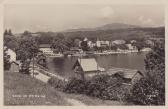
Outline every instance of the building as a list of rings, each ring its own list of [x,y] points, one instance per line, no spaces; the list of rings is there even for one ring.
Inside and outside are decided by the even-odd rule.
[[[19,61],[12,61],[10,67],[9,71],[12,72],[19,72],[21,64]]]
[[[88,47],[92,48],[94,46],[92,42],[93,41],[88,41],[87,43]]]
[[[132,45],[133,44],[126,44],[126,46],[127,46],[129,50],[137,50],[137,47]]]
[[[130,72],[128,71],[119,71],[117,72],[112,75],[117,76],[118,76],[122,78],[124,81],[124,83],[132,85],[138,82],[144,75],[139,71]]]
[[[4,48],[6,53],[9,57],[9,61],[11,62],[16,61],[16,54],[14,50],[13,52],[13,50],[8,48],[5,46]]]
[[[116,41],[112,41],[111,44],[114,45],[118,45],[125,44],[127,42],[124,40],[114,40]]]
[[[44,54],[48,55],[52,55],[53,54],[53,50],[51,49],[51,45],[49,44],[40,44],[39,46],[39,50],[43,52]]]
[[[105,69],[100,67],[94,58],[89,58],[85,59],[78,59],[75,63],[73,67],[74,72],[78,75],[79,78],[84,79],[88,79],[88,78],[93,76],[99,73],[100,72],[106,71],[105,70]]]
[[[98,47],[106,47],[110,45],[110,42],[108,41],[101,41],[98,39],[97,38],[96,45]]]

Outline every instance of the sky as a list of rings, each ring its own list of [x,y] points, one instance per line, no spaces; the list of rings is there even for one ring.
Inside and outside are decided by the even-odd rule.
[[[25,31],[26,30],[33,32],[37,32],[42,31],[46,32],[49,31],[56,32],[63,31],[68,29],[85,28],[92,28],[112,23],[124,23],[128,24],[141,26],[146,27],[153,27],[164,26],[164,6],[160,5],[99,5],[101,4],[97,5],[89,4],[91,5],[84,4],[86,5],[74,4],[67,4],[63,5],[59,4],[55,5],[48,5],[40,4],[42,5],[33,4],[26,5],[20,4],[22,5],[16,4],[9,4],[4,6],[4,29],[11,29],[13,33],[21,33]]]

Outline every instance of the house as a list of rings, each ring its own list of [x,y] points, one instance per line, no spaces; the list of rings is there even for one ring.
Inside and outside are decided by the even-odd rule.
[[[122,79],[123,77],[124,83],[132,85],[136,83],[137,83],[137,81],[141,79],[143,76],[143,74],[139,71],[134,72],[136,71],[133,72],[125,71],[119,71],[113,74],[115,76],[120,76]]]
[[[126,46],[127,46],[129,50],[136,50],[137,49],[135,45],[134,47],[132,44],[126,44]]]
[[[106,47],[110,45],[110,42],[108,41],[101,41],[98,39],[97,38],[96,45],[98,47]]]
[[[53,54],[53,50],[51,49],[51,45],[49,44],[40,44],[39,46],[39,50],[43,52],[44,54],[48,55],[52,55]]]
[[[112,45],[118,45],[125,44],[127,42],[124,40],[114,40],[116,41],[112,41],[111,44]]]
[[[12,61],[10,67],[9,71],[12,72],[19,72],[20,68],[20,64],[21,65],[19,61]]]
[[[74,72],[78,75],[79,78],[83,79],[87,79],[87,78],[97,74],[97,73],[105,71],[105,69],[100,67],[94,58],[88,58],[84,59],[85,58],[81,59],[78,59],[75,63],[73,67]]]
[[[5,45],[4,48],[6,53],[9,57],[9,61],[11,62],[16,61],[16,55],[15,51],[11,50],[13,49],[7,48]]]

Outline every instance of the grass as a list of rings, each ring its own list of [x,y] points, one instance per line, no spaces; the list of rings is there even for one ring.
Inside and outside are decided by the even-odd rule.
[[[66,97],[78,100],[89,106],[115,106],[126,105],[130,105],[124,102],[115,101],[107,100],[103,100],[95,97],[91,97],[83,94],[66,94]]]
[[[60,91],[52,87],[48,84],[42,82],[30,76],[25,74],[9,72],[5,72],[4,77],[4,105],[8,105],[6,106],[13,105],[51,105],[62,106],[73,105],[66,101],[66,98],[74,99],[82,102],[83,103],[87,105],[94,106],[110,106],[123,105],[127,105],[126,103],[117,101],[103,100],[98,98],[92,97],[87,96],[82,94],[68,94]],[[30,96],[34,95],[38,95],[43,97],[41,97],[24,97],[24,95]],[[19,95],[22,97],[15,97],[13,96],[18,96]],[[44,97],[42,96],[46,96]]]
[[[9,72],[5,72],[4,77],[4,105],[69,105],[63,98],[63,97],[59,95],[59,94],[55,89],[40,81],[35,79],[30,76],[25,74]],[[37,97],[32,97],[35,96]],[[26,96],[28,97],[25,97]]]

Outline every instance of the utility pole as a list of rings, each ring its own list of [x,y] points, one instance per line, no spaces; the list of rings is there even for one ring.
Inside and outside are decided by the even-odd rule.
[[[34,77],[34,51],[33,53],[33,79]]]

